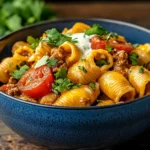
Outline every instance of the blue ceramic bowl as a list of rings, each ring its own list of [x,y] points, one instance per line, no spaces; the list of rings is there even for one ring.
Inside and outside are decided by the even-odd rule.
[[[106,148],[127,140],[141,133],[145,130],[150,127],[150,96],[146,96],[142,98],[124,104],[120,104],[104,107],[100,107],[95,106],[83,108],[64,107],[60,107],[46,106],[25,101],[15,98],[1,92],[0,93],[0,116],[4,123],[14,131],[29,141],[40,145],[47,146],[50,148],[62,148],[66,149],[81,148],[87,148],[91,149],[98,148]],[[150,31],[144,28],[131,24],[123,22],[111,20],[99,19],[83,19],[81,20],[61,20],[49,22],[44,23],[31,26],[20,30],[2,38],[0,41],[1,60],[4,57],[11,55],[11,47],[13,43],[19,40],[25,40],[28,35],[36,36],[38,37],[46,30],[55,27],[61,31],[64,27],[70,27],[76,22],[81,21],[88,24],[92,25],[94,23],[100,24],[107,29],[125,36],[127,40],[133,43],[143,43],[150,42]]]

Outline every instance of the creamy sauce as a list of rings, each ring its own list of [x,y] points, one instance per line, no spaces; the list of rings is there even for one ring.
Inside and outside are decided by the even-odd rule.
[[[73,40],[74,40],[78,42],[74,44],[81,50],[82,54],[82,58],[86,56],[92,51],[91,47],[91,43],[90,40],[92,36],[93,36],[95,35],[89,36],[88,36],[83,33],[78,33],[70,35],[71,36]]]

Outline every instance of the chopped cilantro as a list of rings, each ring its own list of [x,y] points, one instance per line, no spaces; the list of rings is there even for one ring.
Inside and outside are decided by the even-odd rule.
[[[118,38],[118,34],[113,32],[109,32],[109,34],[108,34],[106,39],[104,40],[108,41],[110,38],[111,37],[115,37],[117,39]]]
[[[60,92],[65,92],[63,91],[71,89],[72,84],[70,80],[66,78],[62,79],[59,79],[55,80],[55,82],[52,86],[53,91],[57,94]]]
[[[68,72],[67,68],[61,68],[53,75],[57,78],[55,79],[62,78],[62,79],[66,78],[67,74],[67,70]]]
[[[142,66],[144,65],[140,66],[139,71],[140,73],[144,73],[144,66]]]
[[[108,45],[107,44],[106,49],[108,52],[112,52],[113,48],[114,47]]]
[[[103,28],[103,27],[98,24],[93,24],[91,28],[85,31],[85,34],[88,35],[98,34],[99,35],[105,35],[109,33],[108,31]]]
[[[55,66],[58,61],[58,60],[54,58],[51,58],[47,60],[46,64],[50,67],[51,67]]]
[[[86,30],[84,33],[87,35],[91,35],[95,34],[102,35],[107,35],[107,38],[105,40],[107,41],[111,38],[109,37],[113,37],[118,38],[118,34],[113,32],[110,32],[108,31],[98,24],[93,24],[91,28]]]
[[[78,68],[86,73],[87,73],[87,71],[84,66],[78,66]]]
[[[81,84],[74,84],[72,87],[72,89],[78,88],[82,86]]]
[[[99,103],[101,103],[105,101],[103,100],[97,100],[99,99],[95,100]]]
[[[96,83],[92,82],[90,84],[89,82],[89,87],[94,90],[95,90],[95,84]]]
[[[81,61],[85,62],[86,60],[86,58],[82,58]]]
[[[54,84],[52,86],[52,90],[57,94],[58,94],[67,90],[69,90],[73,88],[77,88],[81,86],[80,84],[76,84],[72,83],[69,79],[66,78],[62,79],[63,78],[55,80]]]
[[[25,74],[25,72],[29,70],[29,67],[26,65],[23,66],[19,69],[15,70],[11,72],[10,71],[10,75],[14,78],[18,80]]]
[[[132,47],[136,48],[140,45],[137,43],[136,43],[132,45],[134,46]]]
[[[131,61],[133,66],[134,65],[138,65],[139,59],[139,57],[136,53],[132,52],[129,54],[129,58]]]
[[[62,44],[67,41],[75,43],[78,41],[72,40],[72,37],[67,36],[60,33],[56,28],[52,28],[51,30],[47,30],[45,33],[47,34],[47,37],[43,37],[42,40],[46,42],[48,44],[52,46],[56,46],[57,47],[61,45]]]
[[[32,37],[33,36],[28,36],[27,39],[28,44],[29,43],[31,48],[34,49],[37,47],[40,41],[40,39]]]
[[[96,63],[97,66],[101,67],[105,65],[109,65],[107,64],[109,63],[104,60],[97,60]]]
[[[59,61],[57,59],[53,58],[48,58],[50,57],[46,55],[44,56],[39,60],[37,62],[35,66],[33,67],[36,68],[40,67],[46,64],[50,67],[56,66],[54,65]]]
[[[9,68],[12,68],[13,64],[14,63],[10,63],[9,66]]]

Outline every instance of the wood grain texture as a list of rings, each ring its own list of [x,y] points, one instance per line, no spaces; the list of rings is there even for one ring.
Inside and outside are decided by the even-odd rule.
[[[148,2],[95,2],[91,2],[73,3],[75,2],[69,3],[54,3],[51,5],[54,10],[56,10],[58,17],[63,18],[102,18],[113,19],[118,20],[125,21],[139,25],[143,26],[144,27],[150,28],[150,18],[149,20],[150,14],[150,2],[146,1]]]
[[[0,135],[14,134],[15,134],[12,130],[7,127],[1,120],[0,123]]]

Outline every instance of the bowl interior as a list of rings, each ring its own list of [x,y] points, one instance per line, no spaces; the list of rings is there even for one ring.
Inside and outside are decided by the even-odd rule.
[[[44,31],[49,30],[47,29],[55,28],[61,31],[65,28],[70,28],[77,22],[83,22],[90,25],[97,24],[101,25],[103,27],[109,31],[115,32],[119,34],[124,36],[127,40],[128,42],[135,43],[148,43],[150,38],[150,30],[147,29],[139,26],[124,22],[114,20],[104,19],[72,19],[74,20],[68,19],[70,20],[63,20],[49,21],[41,23],[40,23],[26,27],[10,34],[1,38],[0,41],[0,61],[4,58],[10,56],[11,56],[11,49],[13,44],[18,41],[26,41],[28,35],[29,36],[30,35],[34,37],[40,37]]]

